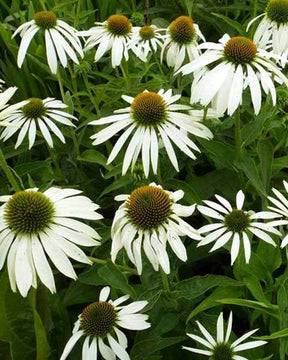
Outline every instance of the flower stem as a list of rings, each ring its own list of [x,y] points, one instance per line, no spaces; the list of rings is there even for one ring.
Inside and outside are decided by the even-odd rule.
[[[129,267],[120,265],[114,264],[120,271],[128,272],[132,275],[138,275],[138,274],[137,270],[133,269]],[[107,261],[105,260],[92,257],[89,257],[89,258],[92,262],[97,264],[106,265],[107,263]]]
[[[258,0],[254,0],[253,14],[252,18],[255,18],[257,16],[258,4]]]
[[[99,110],[98,105],[95,101],[94,97],[91,91],[91,88],[89,83],[88,78],[86,74],[83,74],[83,78],[85,86],[89,96],[90,100],[92,103],[96,111],[97,115],[99,115]]]
[[[165,291],[170,291],[169,280],[167,275],[161,268],[160,272],[161,270],[161,276],[162,280],[163,288]]]
[[[59,177],[61,180],[65,180],[65,177],[60,167],[57,157],[53,148],[50,148],[49,144],[48,146],[47,144],[47,148],[49,152],[51,158],[55,166],[56,172],[56,173]]]
[[[15,192],[20,191],[21,191],[21,187],[19,186],[18,182],[15,177],[13,173],[9,167],[7,163],[1,148],[0,149],[0,164],[5,174],[13,188]]]
[[[240,113],[240,109],[238,109],[235,113],[235,143],[236,153],[236,157],[239,161],[242,157],[242,149],[241,130],[241,124]]]
[[[60,69],[58,68],[56,76],[57,76],[57,78],[61,94],[62,99],[65,104],[65,94],[63,84],[62,78],[60,73]]]
[[[80,13],[82,5],[82,1],[84,0],[78,0],[77,6],[76,13],[74,21],[74,28],[77,28],[78,26]]]
[[[158,67],[159,71],[163,77],[163,79],[165,79],[166,84],[167,82],[167,78],[164,73],[163,70],[163,69],[156,54],[154,50],[152,50],[153,54],[153,56]]]
[[[124,78],[126,82],[127,88],[131,89],[131,82],[128,68],[127,64],[128,65],[126,60],[124,57],[120,65],[121,70]]]

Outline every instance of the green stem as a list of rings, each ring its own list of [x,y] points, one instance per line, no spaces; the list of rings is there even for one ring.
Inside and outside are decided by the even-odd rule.
[[[65,94],[64,90],[63,83],[60,71],[60,69],[58,68],[56,76],[57,76],[57,78],[61,94],[61,96],[64,103],[65,101]]]
[[[166,84],[167,82],[167,78],[163,71],[163,69],[158,58],[157,57],[156,52],[155,54],[154,50],[152,50],[153,54],[153,56],[158,67],[159,71],[165,80]]]
[[[240,109],[237,109],[235,113],[235,143],[236,153],[236,157],[239,161],[242,157],[242,149],[241,130],[241,124],[240,113]]]
[[[75,95],[78,91],[77,77],[69,63],[68,64],[68,70],[69,70],[72,82],[73,90],[75,99],[78,106],[81,107],[81,103],[79,98],[78,95]]]
[[[94,97],[91,91],[91,88],[89,83],[88,78],[86,74],[83,74],[83,78],[85,86],[89,96],[90,100],[92,103],[96,111],[97,115],[99,115],[100,114],[97,102],[96,102]]]
[[[128,65],[126,60],[124,57],[120,65],[121,70],[124,78],[126,82],[127,88],[131,89],[131,82],[128,68],[127,64]]]
[[[120,265],[115,264],[116,267],[121,271],[129,272],[132,275],[138,275],[138,274],[137,270],[131,268],[126,266]],[[89,257],[90,260],[94,263],[102,265],[106,265],[107,263],[107,261],[105,260],[92,257]]]
[[[252,19],[253,17],[254,19],[257,15],[258,5],[258,0],[254,0],[253,13]]]
[[[161,268],[160,272],[161,270],[161,276],[162,280],[163,288],[165,291],[170,291],[169,280],[167,275]]]
[[[74,28],[77,28],[78,26],[80,13],[82,5],[83,0],[78,0],[76,12],[74,23]]]
[[[21,187],[19,186],[18,182],[13,173],[9,167],[7,163],[1,148],[0,149],[0,164],[5,174],[13,188],[15,192],[20,191],[21,191]]]
[[[56,172],[59,177],[61,180],[65,180],[65,177],[59,165],[58,158],[57,160],[57,155],[55,153],[54,149],[49,147],[49,145],[47,145],[47,148],[49,152],[51,158],[55,166]]]
[[[44,11],[45,10],[46,12],[47,9],[45,4],[45,0],[41,0],[39,1]]]

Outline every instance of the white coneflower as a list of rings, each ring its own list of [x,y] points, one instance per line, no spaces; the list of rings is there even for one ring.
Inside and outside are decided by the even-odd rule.
[[[191,102],[194,103],[200,102],[204,107],[212,102],[218,114],[224,114],[227,109],[228,115],[232,115],[242,103],[242,94],[245,89],[249,87],[252,102],[255,114],[260,112],[262,100],[262,88],[266,95],[270,94],[274,105],[276,104],[276,93],[275,86],[271,78],[274,74],[274,81],[284,82],[288,87],[288,80],[274,63],[269,60],[274,55],[262,49],[258,48],[250,39],[240,36],[230,38],[226,33],[218,44],[209,42],[199,45],[199,49],[208,49],[205,53],[193,61],[179,69],[178,73],[185,75],[196,72],[194,80],[191,87]]]
[[[19,130],[19,135],[14,148],[18,148],[28,133],[29,145],[30,150],[34,144],[36,137],[36,131],[38,126],[44,138],[50,147],[53,147],[53,142],[50,131],[56,135],[65,144],[65,139],[61,131],[55,123],[55,122],[67,125],[68,126],[75,126],[70,119],[77,120],[77,118],[70,114],[59,109],[68,108],[65,104],[60,101],[53,98],[47,98],[43,100],[36,98],[30,98],[24,106],[19,110],[15,111],[1,123],[0,121],[0,129],[2,125],[5,128],[1,134],[0,138],[4,141],[8,140],[11,137]]]
[[[233,316],[231,311],[229,318],[226,332],[226,336],[224,330],[224,326],[223,313],[220,314],[217,321],[217,333],[215,339],[212,336],[205,328],[201,323],[197,321],[197,324],[200,330],[204,337],[188,333],[187,335],[195,341],[199,343],[207,349],[202,349],[187,347],[182,347],[184,349],[197,354],[201,354],[207,356],[212,360],[248,360],[247,358],[242,356],[238,355],[238,353],[243,351],[248,350],[262,346],[268,342],[260,340],[243,343],[243,342],[259,330],[257,329],[248,332],[242,336],[238,339],[231,343],[229,340],[231,335],[232,329],[232,320]]]
[[[288,223],[288,202],[287,198],[276,189],[272,187],[272,190],[276,198],[269,196],[268,195],[268,199],[272,202],[273,206],[268,206],[269,209],[280,215],[280,216],[286,218],[277,221],[277,220],[272,223],[272,225],[276,226],[281,225],[287,225]],[[281,245],[282,248],[288,245],[288,233],[283,239]],[[283,181],[284,187],[287,194],[288,192],[288,183],[285,181]]]
[[[112,262],[116,259],[118,252],[124,247],[130,260],[137,268],[138,273],[141,274],[142,270],[142,247],[148,259],[157,272],[161,266],[165,273],[170,273],[170,263],[166,248],[168,243],[178,258],[183,261],[187,261],[187,254],[186,249],[180,237],[185,235],[193,239],[199,240],[202,238],[195,229],[182,219],[182,217],[189,217],[194,211],[196,205],[188,206],[184,206],[177,203],[184,195],[183,191],[179,190],[173,193],[162,189],[161,186],[152,183],[148,186],[143,186],[135,190],[129,195],[119,195],[115,199],[119,201],[124,201],[117,211],[114,218],[111,231],[112,241],[112,247],[111,252]]]
[[[37,32],[42,31],[45,37],[46,52],[48,64],[52,73],[56,74],[57,70],[58,58],[63,67],[67,67],[68,59],[71,58],[75,63],[79,63],[76,52],[82,57],[84,56],[79,38],[75,29],[62,20],[57,19],[56,15],[51,11],[41,11],[34,14],[34,19],[21,25],[14,33],[13,36],[14,38],[19,32],[22,38],[18,53],[17,64],[21,68],[31,41]]]
[[[176,72],[185,60],[187,54],[190,62],[191,61],[198,57],[200,53],[198,49],[198,39],[201,38],[204,42],[205,39],[199,28],[197,24],[194,23],[193,19],[188,16],[180,16],[175,20],[171,23],[167,30],[167,37],[162,49],[161,56],[161,60],[163,60],[164,53],[166,53],[166,59],[168,67],[173,67]]]
[[[121,97],[131,105],[129,107],[115,111],[117,114],[90,122],[90,125],[101,125],[112,124],[91,137],[94,140],[92,145],[97,145],[106,141],[122,130],[125,130],[116,143],[108,159],[108,164],[112,162],[127,141],[130,136],[132,136],[124,157],[122,172],[126,173],[131,164],[133,168],[140,153],[142,150],[142,159],[145,176],[148,177],[151,163],[153,172],[157,174],[159,145],[159,140],[162,139],[166,151],[171,162],[177,171],[179,171],[177,158],[171,142],[192,159],[196,158],[193,151],[201,152],[194,142],[186,133],[207,139],[211,139],[213,135],[209,129],[204,125],[199,117],[195,117],[186,113],[192,108],[190,106],[174,103],[181,98],[181,95],[172,95],[172,90],[165,91],[161,89],[158,93],[146,91],[139,94],[134,98],[129,96],[124,95]]]
[[[130,41],[132,33],[132,25],[130,21],[126,16],[120,15],[111,15],[106,21],[102,22],[95,22],[96,27],[94,27],[87,31],[79,32],[83,36],[89,36],[86,42],[84,50],[88,51],[98,46],[95,55],[95,61],[97,62],[107,51],[111,50],[111,59],[113,68],[120,65],[123,57],[128,61],[128,42]]]
[[[153,25],[146,25],[142,27],[133,27],[132,32],[132,37],[129,43],[128,47],[143,61],[147,62],[147,57],[151,51],[152,52],[156,53],[158,47],[162,48],[164,40],[166,36],[162,34],[164,29],[160,29]]]
[[[273,227],[273,223],[258,222],[262,219],[273,219],[281,216],[272,212],[264,211],[256,213],[252,210],[248,211],[243,210],[243,206],[245,198],[244,193],[240,190],[236,196],[236,208],[233,208],[229,201],[219,195],[215,195],[218,201],[218,203],[208,200],[203,201],[207,206],[198,205],[198,209],[202,214],[218,221],[216,223],[205,225],[198,230],[200,234],[207,234],[204,239],[200,241],[198,246],[206,245],[215,242],[215,243],[210,252],[214,251],[222,247],[232,239],[231,254],[231,264],[233,264],[239,253],[240,247],[240,243],[243,242],[244,251],[246,262],[247,264],[249,262],[251,254],[251,246],[248,234],[251,234],[271,245],[276,246],[275,242],[268,233],[276,234],[278,236],[282,234]]]
[[[104,360],[114,360],[118,358],[121,360],[129,360],[130,358],[126,350],[128,345],[127,337],[119,328],[134,330],[143,330],[148,328],[152,325],[147,322],[148,315],[138,313],[149,303],[146,301],[136,301],[126,305],[121,305],[129,299],[129,295],[125,295],[113,301],[108,299],[110,291],[110,287],[105,287],[100,291],[99,301],[93,303],[87,306],[80,315],[74,326],[73,333],[64,350],[60,360],[64,360],[68,357],[74,346],[81,337],[85,338],[82,348],[82,360],[96,360],[98,357],[98,351]]]
[[[52,293],[56,292],[53,274],[47,259],[47,255],[59,271],[72,279],[76,279],[76,274],[68,257],[83,263],[92,264],[86,255],[77,245],[86,246],[100,246],[98,233],[92,228],[81,221],[73,219],[99,220],[103,217],[95,211],[100,207],[88,198],[80,195],[81,191],[73,189],[63,189],[51,187],[43,193],[35,189],[20,191],[10,196],[0,196],[0,202],[4,203],[0,209],[0,269],[2,269],[6,258],[11,287],[14,292],[18,288],[22,296],[26,296],[31,286],[37,287],[37,274],[41,281]]]
[[[279,56],[281,60],[281,65],[285,66],[288,60],[288,39],[287,35],[288,29],[288,0],[269,0],[264,13],[256,17],[250,21],[247,27],[247,32],[251,25],[258,19],[263,17],[257,28],[253,38],[254,42],[261,48],[268,49]]]

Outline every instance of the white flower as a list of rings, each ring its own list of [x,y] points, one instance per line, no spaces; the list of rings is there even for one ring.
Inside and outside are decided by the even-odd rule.
[[[160,266],[166,274],[170,273],[170,263],[166,248],[168,243],[173,251],[180,260],[187,261],[187,254],[186,249],[180,237],[185,235],[193,239],[200,240],[201,237],[196,230],[181,218],[191,216],[195,209],[195,205],[189,206],[184,206],[177,203],[184,195],[183,191],[179,190],[173,193],[162,189],[161,186],[152,183],[148,186],[143,186],[135,190],[129,195],[120,195],[115,198],[118,201],[124,201],[117,211],[114,218],[111,230],[112,244],[111,254],[112,260],[114,263],[119,251],[124,247],[130,260],[137,268],[138,273],[142,274],[142,257],[141,253],[142,245],[145,254],[155,270],[158,271]]]
[[[230,344],[229,340],[232,330],[232,318],[233,316],[231,311],[229,318],[226,332],[226,336],[224,330],[224,326],[223,313],[220,314],[217,321],[217,334],[215,340],[212,336],[205,328],[201,323],[197,321],[197,324],[200,330],[204,337],[192,334],[186,334],[192,339],[208,349],[208,350],[186,347],[182,348],[197,354],[201,354],[207,356],[211,359],[216,360],[248,360],[247,358],[242,356],[238,355],[238,353],[243,351],[248,350],[262,346],[268,342],[260,340],[256,341],[252,341],[240,344],[255,333],[259,329],[252,330],[248,332]]]
[[[158,28],[154,25],[146,25],[142,27],[132,27],[132,37],[127,47],[132,50],[142,61],[146,62],[148,56],[150,52],[156,53],[158,48],[163,46],[163,41],[166,36],[162,34],[163,30]]]
[[[272,79],[275,75],[275,81],[284,82],[288,87],[288,80],[276,65],[269,60],[274,55],[264,50],[260,49],[249,39],[241,36],[230,38],[226,33],[218,44],[209,42],[199,45],[199,49],[208,49],[205,53],[177,71],[185,75],[195,72],[194,80],[191,86],[191,103],[195,103],[200,102],[204,107],[212,102],[218,113],[223,114],[227,111],[231,116],[242,103],[242,95],[244,90],[249,87],[252,102],[255,114],[260,113],[262,98],[262,89],[267,96],[270,93],[273,105],[276,105],[276,93],[275,86]]]
[[[122,172],[124,175],[131,164],[133,168],[140,153],[142,150],[142,160],[145,174],[148,178],[151,163],[153,172],[157,174],[159,145],[159,140],[162,139],[165,148],[171,162],[177,171],[179,171],[177,158],[174,150],[171,141],[182,151],[192,159],[196,158],[193,151],[200,151],[193,141],[188,137],[187,132],[193,135],[208,139],[212,139],[213,135],[209,129],[204,125],[199,117],[195,117],[184,113],[192,108],[190,106],[179,104],[172,104],[181,98],[181,95],[172,95],[172,90],[165,91],[161,90],[157,93],[145,91],[139,94],[134,98],[127,95],[121,97],[131,105],[131,106],[115,111],[116,115],[109,116],[101,119],[90,122],[90,125],[98,125],[113,124],[96,133],[90,138],[94,139],[93,145],[98,145],[108,140],[122,130],[126,130],[121,134],[108,158],[108,164],[112,162],[118,154],[130,136],[132,136],[124,157]]]
[[[149,303],[146,301],[136,301],[126,305],[121,305],[129,299],[129,295],[125,295],[114,301],[111,300],[107,301],[110,291],[110,287],[105,287],[100,291],[99,301],[93,303],[87,306],[79,316],[79,318],[75,323],[72,336],[66,345],[60,360],[65,360],[68,356],[74,346],[81,337],[85,337],[82,349],[82,360],[96,360],[98,351],[104,360],[116,360],[116,358],[122,360],[131,360],[126,350],[128,345],[127,337],[118,327],[131,330],[142,330],[147,329],[152,325],[147,322],[148,315],[138,313]]]
[[[18,53],[17,64],[21,68],[29,46],[32,39],[38,31],[44,32],[47,58],[48,64],[52,73],[56,74],[57,72],[58,57],[63,67],[67,67],[68,59],[71,58],[75,63],[79,63],[76,52],[83,58],[83,54],[82,47],[76,30],[65,22],[58,19],[54,13],[50,11],[42,11],[36,13],[33,20],[30,21],[23,24],[14,32],[13,37],[15,37],[19,32],[22,38]]]
[[[27,100],[25,105],[20,109],[15,111],[8,116],[6,116],[4,121],[0,122],[0,126],[6,127],[1,134],[0,138],[6,141],[18,131],[19,133],[15,148],[18,148],[28,133],[29,141],[29,149],[31,149],[34,144],[36,137],[36,131],[38,126],[44,138],[50,147],[53,147],[53,142],[50,131],[56,135],[65,144],[65,139],[62,133],[54,121],[69,126],[75,126],[69,119],[77,120],[74,116],[66,112],[59,110],[68,107],[60,101],[53,98],[47,98],[43,100],[36,98],[32,98]]]
[[[9,100],[10,100],[17,90],[17,87],[10,87],[4,91],[0,90],[0,122],[2,119],[2,121],[8,117],[28,102],[23,101],[22,102],[11,105],[7,104]]]
[[[164,54],[166,51],[166,59],[168,67],[174,67],[174,71],[178,70],[185,60],[187,54],[190,62],[199,56],[198,43],[198,37],[205,41],[205,39],[198,26],[198,25],[193,22],[193,19],[187,16],[180,16],[175,20],[171,23],[167,30],[167,38],[163,46],[161,54],[161,62],[163,59]]]
[[[120,65],[123,57],[128,61],[128,43],[131,38],[132,32],[132,26],[130,20],[126,17],[122,15],[112,15],[105,21],[103,23],[99,22],[94,23],[98,26],[92,28],[89,30],[80,32],[80,35],[85,36],[89,36],[86,42],[84,50],[88,51],[95,48],[98,45],[95,55],[95,61],[97,62],[107,51],[111,50],[112,54],[111,59],[113,68]]]
[[[263,17],[256,30],[253,38],[254,42],[261,48],[265,49],[270,50],[275,54],[280,55],[281,65],[284,67],[288,60],[288,39],[287,35],[288,31],[288,0],[269,0],[264,13],[256,17],[250,21],[247,27],[247,32],[252,24],[259,19]]]
[[[41,281],[52,293],[56,291],[53,274],[47,259],[47,255],[58,270],[65,275],[73,279],[77,277],[72,265],[68,258],[69,257],[82,263],[92,264],[86,255],[77,245],[86,246],[98,246],[100,237],[94,229],[80,221],[72,218],[80,219],[97,220],[103,217],[95,211],[100,207],[88,198],[80,195],[81,191],[73,189],[63,189],[51,187],[43,193],[34,188],[17,192],[13,195],[0,196],[0,202],[4,203],[0,209],[0,268],[2,270],[7,256],[7,266],[11,287],[14,292],[18,288],[22,296],[26,296],[31,286],[37,288],[37,274]]]
[[[278,236],[282,234],[273,227],[273,223],[266,223],[257,221],[260,219],[273,219],[281,216],[272,212],[264,211],[256,213],[252,210],[244,212],[243,207],[245,196],[241,189],[236,196],[236,208],[232,207],[229,201],[219,195],[215,195],[218,201],[218,203],[208,200],[203,201],[207,206],[198,205],[198,209],[202,214],[211,218],[219,220],[219,222],[203,226],[198,230],[200,234],[210,233],[204,239],[199,242],[198,246],[201,246],[209,244],[215,241],[215,243],[210,252],[214,251],[224,246],[232,238],[231,255],[231,264],[233,264],[239,254],[240,242],[243,241],[244,251],[246,262],[247,264],[249,262],[251,254],[251,247],[248,235],[250,233],[260,239],[271,245],[276,246],[274,241],[268,233],[276,234]]]
[[[276,197],[277,198],[275,198],[268,196],[268,199],[272,202],[274,206],[268,206],[269,209],[280,215],[280,216],[285,218],[285,221],[284,219],[276,221],[275,220],[272,224],[273,226],[286,225],[288,224],[288,201],[286,197],[280,193],[277,189],[273,188],[271,189]],[[288,233],[283,239],[281,245],[282,248],[286,246],[288,243]],[[285,181],[283,181],[284,186],[286,191],[287,194],[288,192],[288,183]]]

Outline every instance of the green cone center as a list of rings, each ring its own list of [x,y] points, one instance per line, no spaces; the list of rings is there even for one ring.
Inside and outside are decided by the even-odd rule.
[[[143,40],[150,40],[155,37],[155,32],[153,28],[151,26],[147,25],[142,27],[141,28],[139,32],[140,36]]]
[[[227,41],[227,42],[224,49],[224,53],[225,57],[227,60],[236,64],[245,64],[249,63],[254,60],[255,57],[257,53],[257,47],[250,39],[240,36],[238,37],[233,37]]]
[[[57,22],[57,18],[55,14],[51,11],[43,11],[35,13],[34,18],[36,25],[45,30],[46,29],[50,29],[56,26]]]
[[[268,18],[272,21],[276,22],[278,25],[283,24],[287,24],[288,20],[288,0],[270,0],[267,5],[266,8],[266,14]]]
[[[152,92],[143,92],[136,96],[131,106],[132,115],[135,121],[142,125],[150,126],[156,125],[162,122],[166,119],[166,104],[163,98],[159,94]]]
[[[112,332],[114,326],[116,322],[117,315],[114,306],[107,302],[102,301],[98,301],[91,304],[85,308],[81,315],[80,320],[80,328],[84,331],[87,336],[96,337],[105,337],[108,333]]]
[[[24,116],[27,118],[31,119],[35,119],[39,118],[44,115],[45,115],[46,111],[46,108],[42,100],[37,98],[30,98],[28,103],[22,107],[22,111]]]
[[[235,232],[239,232],[237,233],[244,231],[248,227],[250,223],[250,219],[248,215],[242,210],[234,209],[234,210],[225,216],[225,221],[224,219],[225,224],[230,231]]]
[[[40,192],[29,190],[25,191],[20,191],[14,194],[8,201],[5,206],[4,217],[9,227],[13,232],[21,234],[38,234],[47,228],[52,222],[55,209],[53,204],[47,196]]]
[[[215,346],[213,350],[213,354],[210,359],[211,360],[233,360],[233,351],[230,344],[226,343],[220,343]]]
[[[143,230],[149,230],[156,229],[160,225],[164,223],[168,218],[171,211],[171,201],[168,194],[163,190],[159,188],[152,186],[143,186],[133,191],[130,196],[127,202],[127,213],[131,220],[134,225]]]

